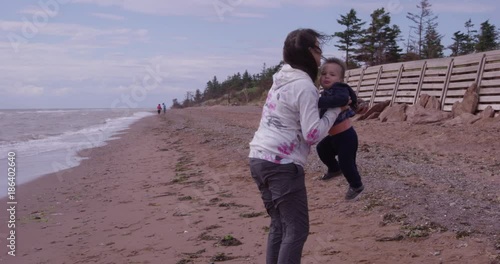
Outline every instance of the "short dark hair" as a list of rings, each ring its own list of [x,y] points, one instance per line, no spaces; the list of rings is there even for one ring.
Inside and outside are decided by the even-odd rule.
[[[316,42],[322,43],[326,40],[326,36],[312,29],[298,29],[289,33],[284,43],[283,52],[283,60],[293,68],[302,70],[308,74],[313,82],[316,80],[318,73],[318,66],[313,56],[310,51],[310,48],[317,49]]]
[[[341,77],[343,81],[345,77],[346,67],[347,69],[345,62],[342,60],[338,58],[332,57],[328,57],[330,58],[326,58],[320,68],[322,70],[325,64],[330,64],[328,63],[335,64],[336,64],[340,66],[341,70]]]

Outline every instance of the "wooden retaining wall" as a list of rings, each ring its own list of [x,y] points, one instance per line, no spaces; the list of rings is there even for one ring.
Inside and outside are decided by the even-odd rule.
[[[488,106],[492,106],[495,110],[500,111],[500,50],[485,52],[455,57],[395,63],[348,70],[345,77],[346,82],[357,92],[359,98],[370,102],[370,106],[376,103],[391,100],[391,104],[396,103],[402,103],[415,104],[421,94],[426,94],[437,97],[441,102],[442,110],[450,112],[454,102],[461,101],[466,90],[472,83],[477,83],[480,88],[479,92],[480,98],[478,110],[482,111]]]

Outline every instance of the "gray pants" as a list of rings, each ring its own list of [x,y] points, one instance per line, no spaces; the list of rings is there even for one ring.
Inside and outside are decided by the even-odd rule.
[[[266,264],[300,264],[303,247],[309,232],[309,223],[307,197],[305,185],[305,175],[302,167],[294,164],[276,164],[268,161],[257,159],[250,159],[250,168],[252,176],[258,187],[265,207],[271,219],[267,248]]]

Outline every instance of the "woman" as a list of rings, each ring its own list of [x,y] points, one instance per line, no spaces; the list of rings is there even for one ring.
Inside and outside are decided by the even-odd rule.
[[[267,249],[266,264],[294,264],[300,262],[303,247],[309,233],[309,224],[307,198],[305,183],[304,168],[311,146],[324,138],[340,112],[339,108],[329,109],[320,119],[318,105],[319,94],[314,82],[318,74],[322,52],[318,42],[325,37],[311,29],[299,29],[289,33],[284,43],[283,54],[284,66],[273,77],[273,84],[269,91],[266,102],[263,109],[259,127],[250,143],[250,168],[252,176],[260,191],[266,209],[271,219]]]

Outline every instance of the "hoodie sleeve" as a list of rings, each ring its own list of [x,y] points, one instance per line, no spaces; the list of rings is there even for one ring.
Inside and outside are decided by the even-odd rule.
[[[329,89],[325,90],[323,96],[319,97],[318,108],[326,108],[341,107],[347,105],[349,101],[350,95],[349,88],[350,88],[347,84],[341,83],[336,83]]]
[[[321,119],[319,116],[318,101],[318,93],[315,87],[312,84],[311,86],[301,90],[299,93],[297,102],[299,111],[301,130],[304,138],[310,146],[311,145],[316,144],[328,134],[328,131],[334,123],[337,117],[340,112],[340,108],[328,109]]]

